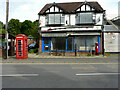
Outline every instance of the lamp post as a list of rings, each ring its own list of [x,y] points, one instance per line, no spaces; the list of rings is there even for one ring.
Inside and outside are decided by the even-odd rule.
[[[5,35],[5,46],[6,44],[5,48],[6,46],[5,51],[5,58],[3,59],[7,59],[8,57],[8,17],[9,13],[8,15],[9,11],[9,0],[6,0],[6,22]]]

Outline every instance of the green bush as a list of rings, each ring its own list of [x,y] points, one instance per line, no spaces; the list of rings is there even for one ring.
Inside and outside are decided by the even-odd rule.
[[[87,54],[87,56],[92,56],[89,54]]]
[[[34,53],[37,53],[38,52],[38,48],[35,48],[34,51]]]
[[[31,49],[30,48],[29,53],[37,53],[38,52],[38,48],[34,48],[36,49]]]
[[[108,53],[105,53],[105,56],[110,56],[112,54]]]
[[[30,52],[28,53],[34,53],[34,49],[32,49],[28,51]]]

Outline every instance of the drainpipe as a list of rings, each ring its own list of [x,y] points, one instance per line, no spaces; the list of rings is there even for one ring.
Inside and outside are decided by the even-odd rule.
[[[102,49],[103,53],[102,51],[103,56],[105,56],[105,52],[104,43],[104,28],[105,22],[104,24],[104,19],[106,19],[105,14],[106,16],[106,12],[105,10],[103,16],[102,29]]]
[[[102,51],[103,55],[104,56],[105,56],[105,52],[104,45],[104,26],[102,26],[102,45],[103,43],[102,48],[103,46],[102,50],[103,52]]]

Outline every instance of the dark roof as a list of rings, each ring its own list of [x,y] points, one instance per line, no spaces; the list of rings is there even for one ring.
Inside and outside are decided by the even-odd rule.
[[[86,2],[70,2],[68,3],[54,3],[46,4],[41,10],[38,14],[41,14],[51,6],[54,4],[61,8],[65,11],[69,13],[73,12],[75,10],[81,6],[81,5],[85,3]],[[86,3],[92,6],[92,7],[97,9],[101,11],[105,11],[103,9],[98,2],[88,2]]]
[[[15,39],[15,36],[11,34],[7,34],[9,35],[8,38],[10,39],[14,38],[12,39]],[[1,33],[0,34],[0,38],[3,37],[1,38],[5,38],[5,34]]]
[[[116,26],[110,25],[104,25],[104,32],[120,32],[117,28],[114,27]]]
[[[112,21],[120,30],[120,19],[118,19],[113,21]]]

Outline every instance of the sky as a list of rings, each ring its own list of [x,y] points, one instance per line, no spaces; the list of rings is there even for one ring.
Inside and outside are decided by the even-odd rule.
[[[14,19],[19,19],[21,23],[22,22],[26,20],[29,20],[34,21],[38,19],[38,14],[39,12],[44,6],[45,5],[48,3],[52,3],[54,2],[58,3],[67,2],[77,2],[86,1],[84,0],[9,0],[9,20],[13,18]],[[120,0],[85,0],[88,1],[98,1],[98,3],[102,6],[105,11],[106,9],[106,14],[108,19],[111,19],[117,16],[118,16],[118,3]],[[5,25],[6,19],[6,0],[0,0],[0,21],[2,21]]]

